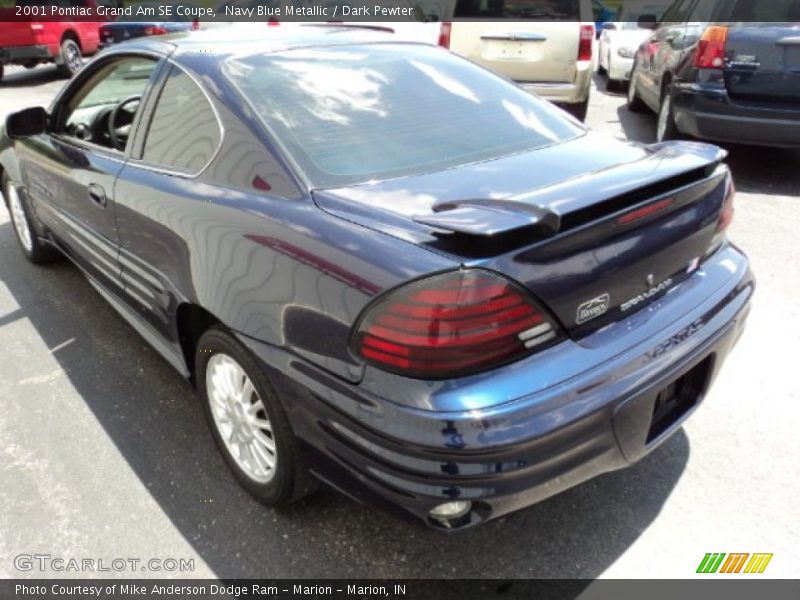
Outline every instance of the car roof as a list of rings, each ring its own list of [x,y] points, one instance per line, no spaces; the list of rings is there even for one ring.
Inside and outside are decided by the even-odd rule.
[[[297,24],[270,27],[264,24],[235,24],[228,27],[171,34],[127,42],[114,49],[120,52],[142,51],[187,58],[201,55],[219,60],[239,55],[274,53],[299,48],[352,45],[370,43],[414,43],[395,38],[393,33],[363,27],[344,25],[315,25]]]

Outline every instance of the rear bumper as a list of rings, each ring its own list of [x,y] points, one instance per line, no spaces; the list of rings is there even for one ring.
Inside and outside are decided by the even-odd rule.
[[[463,526],[472,526],[535,503],[598,475],[634,463],[667,439],[702,401],[706,389],[743,331],[755,285],[745,256],[730,246],[710,258],[699,272],[661,300],[623,321],[578,342],[566,342],[543,353],[554,352],[561,361],[584,361],[579,375],[555,381],[551,370],[542,368],[536,355],[502,370],[510,386],[528,385],[531,393],[485,409],[433,411],[406,408],[396,400],[423,388],[394,375],[379,386],[370,385],[369,376],[359,385],[345,382],[262,343],[242,337],[275,378],[297,437],[301,438],[317,477],[361,502],[399,508],[433,526],[427,514],[434,506],[452,499],[471,500],[473,509]],[[694,403],[654,434],[651,427],[657,395],[667,386],[685,374],[703,369],[704,384]],[[640,340],[620,350],[622,331],[639,330]],[[496,396],[502,392],[493,375],[485,394]],[[459,393],[461,403],[469,407],[474,389]],[[460,385],[457,380],[443,383],[449,395]]]
[[[24,46],[0,48],[0,62],[5,64],[21,62],[31,60],[48,60],[53,58],[47,45],[30,45]]]
[[[576,76],[573,82],[543,82],[517,81],[518,86],[556,104],[576,104],[586,101],[589,97],[593,70],[591,61],[582,61],[577,64]]]
[[[724,89],[707,89],[697,84],[682,84],[677,87],[674,102],[675,121],[680,131],[701,139],[723,142],[796,148],[800,146],[800,108],[792,110],[773,106],[738,102],[730,98]]]

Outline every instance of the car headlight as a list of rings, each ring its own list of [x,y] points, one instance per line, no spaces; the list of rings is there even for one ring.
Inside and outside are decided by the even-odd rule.
[[[618,55],[623,58],[634,58],[636,53],[635,49],[624,47],[620,47],[617,51]]]

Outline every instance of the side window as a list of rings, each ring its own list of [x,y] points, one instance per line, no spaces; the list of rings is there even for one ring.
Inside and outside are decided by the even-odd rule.
[[[712,14],[719,0],[698,0],[698,1],[687,20],[692,22],[703,23],[711,21]]]
[[[128,141],[131,127],[139,107],[140,101],[157,64],[153,59],[141,57],[129,57],[112,61],[96,70],[62,105],[56,130],[63,135],[118,151],[124,151]]]
[[[157,165],[190,173],[198,172],[207,164],[221,141],[221,133],[217,118],[206,96],[188,74],[176,67],[172,67],[163,86],[153,113],[144,145],[142,160]]]
[[[694,0],[677,0],[668,10],[663,17],[662,22],[669,23],[681,23],[685,22]]]

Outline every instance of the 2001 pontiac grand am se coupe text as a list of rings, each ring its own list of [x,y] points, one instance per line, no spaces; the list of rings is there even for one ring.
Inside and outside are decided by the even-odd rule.
[[[320,480],[359,500],[397,506],[439,529],[468,527],[526,506],[594,476],[635,462],[674,432],[698,404],[743,329],[754,287],[746,257],[725,239],[735,190],[721,150],[711,145],[677,142],[646,146],[600,138],[557,109],[483,69],[436,47],[395,42],[380,33],[300,26],[264,39],[228,39],[224,30],[132,43],[102,54],[69,83],[47,112],[37,107],[9,116],[0,146],[4,196],[24,255],[37,264],[63,252],[79,266],[102,295],[199,390],[215,440],[241,484],[263,502],[279,506],[301,497]]]

